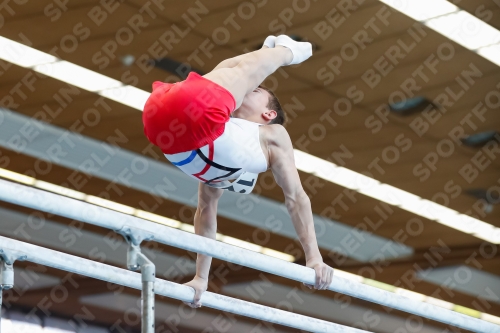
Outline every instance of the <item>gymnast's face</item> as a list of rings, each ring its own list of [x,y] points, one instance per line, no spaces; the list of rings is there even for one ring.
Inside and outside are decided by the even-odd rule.
[[[276,112],[267,108],[268,103],[271,96],[267,91],[261,88],[256,88],[255,90],[247,94],[244,98],[241,106],[232,113],[233,117],[238,118],[244,119],[250,121],[262,124],[267,124],[271,121],[276,117]]]

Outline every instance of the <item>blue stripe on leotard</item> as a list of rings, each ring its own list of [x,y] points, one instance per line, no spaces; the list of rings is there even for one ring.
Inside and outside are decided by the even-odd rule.
[[[178,162],[170,162],[174,165],[177,166],[181,166],[189,163],[195,158],[197,154],[196,150],[193,150],[190,155],[190,156],[183,160]]]

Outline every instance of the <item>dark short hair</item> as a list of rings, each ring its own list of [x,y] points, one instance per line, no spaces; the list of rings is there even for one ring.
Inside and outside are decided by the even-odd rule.
[[[269,124],[278,124],[282,125],[285,123],[286,119],[286,115],[278,99],[274,93],[269,89],[263,86],[258,86],[268,92],[270,96],[269,99],[268,103],[266,107],[270,110],[272,110],[276,111],[277,115]]]

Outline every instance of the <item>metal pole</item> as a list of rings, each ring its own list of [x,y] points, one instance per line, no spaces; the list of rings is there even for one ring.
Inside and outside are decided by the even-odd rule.
[[[3,290],[7,290],[12,288],[14,283],[14,276],[13,265],[11,264],[6,263],[4,260],[0,260],[0,333],[1,333],[2,329],[1,330],[2,322],[2,317],[3,295]]]
[[[141,283],[142,281],[141,297],[142,333],[154,333],[155,323],[155,313],[154,309],[155,303],[154,285],[155,277],[155,271],[156,271],[154,263],[150,260],[142,253],[139,245],[134,243],[130,237],[126,237],[126,239],[129,244],[127,254],[127,268],[134,271],[140,268],[141,270]],[[129,231],[133,233],[133,230]]]
[[[2,332],[2,312],[3,298],[2,300],[3,292],[3,286],[0,286],[0,333]]]
[[[142,317],[142,333],[154,333],[155,325],[155,310],[154,312],[155,302],[154,286],[155,276],[155,266],[144,254],[140,253],[138,255],[139,262],[141,265],[141,274],[142,288],[141,297],[142,311],[141,309]]]

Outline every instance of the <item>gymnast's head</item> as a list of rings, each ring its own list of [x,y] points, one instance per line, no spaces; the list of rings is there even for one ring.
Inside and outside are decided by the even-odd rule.
[[[282,108],[278,99],[272,91],[262,86],[260,86],[245,96],[240,107],[233,112],[232,116],[236,118],[240,118],[266,125],[271,124],[283,124],[287,118]]]

